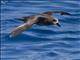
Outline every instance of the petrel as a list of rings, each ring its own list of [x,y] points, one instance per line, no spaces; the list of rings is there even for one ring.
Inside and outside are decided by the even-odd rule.
[[[52,15],[56,13],[59,13],[61,15],[72,15],[70,13],[62,11],[46,11],[48,12],[39,13],[35,15],[27,16],[20,18],[16,18],[19,20],[23,21],[24,23],[16,28],[14,29],[13,30],[10,34],[10,37],[14,37],[18,35],[26,30],[27,30],[32,27],[32,25],[36,24],[39,25],[47,25],[45,26],[52,25],[56,25],[60,27],[61,26],[59,22],[58,18],[57,18],[53,16]]]

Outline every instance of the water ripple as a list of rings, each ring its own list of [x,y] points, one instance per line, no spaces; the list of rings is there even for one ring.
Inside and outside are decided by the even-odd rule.
[[[79,9],[80,5],[79,0],[64,0],[66,1],[62,0],[61,1],[55,0],[56,1],[50,0],[28,0],[24,1],[20,0],[16,0],[12,1],[14,0],[9,1],[5,0],[7,1],[1,1],[1,60],[27,60],[25,59],[30,60],[80,60],[80,29],[80,7]],[[71,13],[71,16],[67,16],[65,15],[63,16],[55,14],[54,15],[55,17],[56,15],[57,19],[58,17],[61,24],[61,27],[53,26],[41,26],[35,25],[33,26],[28,30],[17,36],[13,38],[10,38],[9,36],[9,32],[10,34],[11,30],[18,26],[22,24],[22,22],[15,19],[16,18],[20,18],[25,16],[36,15],[38,13],[44,12],[47,11],[56,11],[54,10],[61,11],[65,11]]]

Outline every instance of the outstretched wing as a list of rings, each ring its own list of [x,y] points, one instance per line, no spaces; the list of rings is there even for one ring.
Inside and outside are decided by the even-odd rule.
[[[25,23],[21,25],[16,28],[10,33],[10,37],[12,37],[16,36],[24,31],[28,29],[35,23],[37,19],[35,17],[32,21],[31,19],[29,20]]]
[[[28,19],[32,16],[27,16],[26,17],[18,18],[14,18],[17,20],[25,22],[24,23],[28,21]]]
[[[55,13],[58,13],[62,15],[72,15],[70,13],[62,11],[46,11],[48,12],[43,12],[43,14],[46,14],[51,15]]]

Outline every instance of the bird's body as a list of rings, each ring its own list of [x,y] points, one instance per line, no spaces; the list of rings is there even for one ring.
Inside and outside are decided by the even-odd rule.
[[[41,25],[52,25],[53,23],[54,18],[52,16],[45,14],[41,15],[34,16],[26,17],[25,18],[23,21],[26,23],[28,21],[34,22],[32,21],[35,20],[36,20],[34,24]]]
[[[25,23],[19,26],[10,33],[10,37],[14,37],[15,36],[28,29],[34,24],[41,25],[56,25],[60,26],[59,23],[58,19],[52,16],[52,13],[60,13],[62,15],[71,15],[68,13],[64,12],[60,12],[54,11],[56,12],[48,11],[50,12],[45,12],[41,14],[35,15],[24,17],[22,19],[18,19],[24,22]]]

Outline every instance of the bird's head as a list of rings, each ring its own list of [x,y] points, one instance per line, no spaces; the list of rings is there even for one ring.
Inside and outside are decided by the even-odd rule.
[[[58,19],[56,18],[54,18],[53,21],[53,25],[57,25],[57,26],[61,27],[61,26]]]

